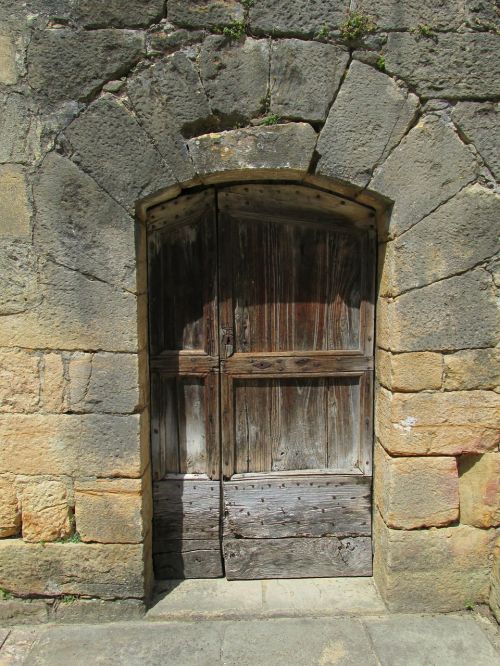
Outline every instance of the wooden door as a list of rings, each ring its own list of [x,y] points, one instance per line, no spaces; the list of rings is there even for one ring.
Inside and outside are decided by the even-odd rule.
[[[307,188],[285,185],[245,185],[206,191],[156,207],[149,214],[150,335],[154,496],[154,559],[157,578],[225,576],[233,578],[371,575],[370,502],[371,491],[374,232],[369,210],[351,202]]]

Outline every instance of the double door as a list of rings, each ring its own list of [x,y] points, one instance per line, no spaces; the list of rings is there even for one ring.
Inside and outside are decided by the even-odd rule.
[[[226,575],[228,579],[371,575],[371,494],[374,232],[371,210],[323,192],[292,185],[242,185],[193,193],[151,209],[148,219],[149,308],[151,395],[151,436],[154,489],[153,547],[156,578],[215,577]]]

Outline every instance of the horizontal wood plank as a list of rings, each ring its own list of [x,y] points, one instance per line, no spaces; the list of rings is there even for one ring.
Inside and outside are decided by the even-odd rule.
[[[372,576],[372,550],[370,537],[349,537],[340,539],[336,537],[319,538],[250,539],[225,539],[223,545],[226,576],[228,580],[238,580],[280,578],[332,577],[351,576]]]
[[[203,539],[218,538],[220,522],[220,487],[219,482],[178,480],[169,479],[155,482],[153,486],[154,512],[153,526],[154,534],[154,541],[168,539]]]
[[[258,374],[278,376],[282,374],[288,374],[293,375],[310,373],[323,374],[352,373],[360,373],[373,368],[373,359],[359,355],[337,354],[333,352],[328,354],[323,353],[304,355],[298,355],[250,354],[239,353],[222,363],[223,370],[229,374],[242,375]]]
[[[170,354],[151,357],[150,362],[151,369],[160,371],[166,374],[181,375],[185,374],[190,375],[196,374],[205,375],[218,368],[218,358],[204,354]]]
[[[210,578],[215,578],[224,576],[222,560],[221,545],[219,539],[199,540],[173,539],[155,541],[153,559],[156,579]]]
[[[272,478],[257,480],[244,479],[224,482],[224,536],[230,538],[261,538],[344,536],[369,536],[371,532],[371,478],[360,476],[341,477],[304,475],[290,478]]]

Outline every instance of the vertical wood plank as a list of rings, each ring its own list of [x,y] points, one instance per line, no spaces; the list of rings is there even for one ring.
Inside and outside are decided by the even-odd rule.
[[[177,390],[178,425],[179,439],[179,473],[206,473],[207,460],[205,409],[205,393],[204,380],[200,378],[184,377],[178,379]]]
[[[358,465],[359,458],[361,429],[360,394],[359,377],[335,377],[328,380],[328,417],[329,425],[328,430],[329,434],[328,451],[328,466],[332,468],[349,469]]]

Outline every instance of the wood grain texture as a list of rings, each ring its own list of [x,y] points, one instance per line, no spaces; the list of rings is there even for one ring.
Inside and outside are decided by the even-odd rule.
[[[248,579],[354,576],[372,576],[372,559],[371,538],[361,536],[341,538],[332,537],[316,538],[250,539],[225,539],[223,546],[226,576],[229,580]]]
[[[153,523],[154,541],[169,539],[218,539],[220,530],[220,483],[210,481],[168,480],[156,481],[153,485],[154,514]]]
[[[269,478],[258,481],[248,479],[226,482],[224,486],[224,535],[228,538],[269,538],[337,536],[369,536],[371,532],[371,481],[370,477],[356,476],[350,477],[305,475],[291,478]]]
[[[153,562],[156,579],[214,578],[222,577],[224,573],[223,569],[221,545],[219,540],[212,539],[206,540],[178,540],[160,540],[155,543],[155,551],[153,555]]]

